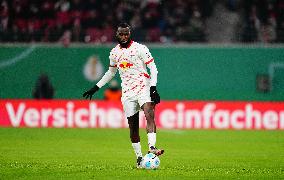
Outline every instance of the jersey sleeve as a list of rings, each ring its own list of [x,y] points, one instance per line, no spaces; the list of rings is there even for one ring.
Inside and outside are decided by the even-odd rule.
[[[112,67],[117,67],[116,61],[115,58],[115,54],[113,50],[110,52],[109,58],[110,62],[109,66]]]
[[[152,86],[156,86],[157,82],[157,77],[158,71],[155,64],[154,59],[151,54],[148,48],[144,45],[142,45],[140,53],[141,57],[142,58],[144,62],[150,70],[151,77],[150,84]]]
[[[154,62],[154,60],[148,48],[144,45],[142,45],[140,49],[140,56],[144,63],[147,64],[151,63],[153,60]]]

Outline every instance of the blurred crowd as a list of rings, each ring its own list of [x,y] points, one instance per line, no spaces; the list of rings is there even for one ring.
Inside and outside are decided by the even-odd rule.
[[[243,24],[242,41],[247,42],[258,42],[256,41],[269,43],[278,42],[284,42],[284,0],[243,0]]]
[[[114,28],[120,22],[124,21],[129,23],[133,29],[133,38],[138,41],[157,42],[165,43],[170,42],[207,42],[206,34],[209,30],[206,26],[206,20],[211,16],[214,11],[214,6],[217,1],[211,0],[0,0],[1,4],[0,23],[0,42],[56,42],[61,41],[67,44],[71,42],[99,43],[114,42]],[[284,24],[283,18],[284,10],[284,4],[283,0],[227,0],[226,2],[228,9],[241,13],[242,20],[243,24],[242,29],[241,41],[246,42],[264,41],[267,42],[283,42]]]
[[[114,41],[114,27],[120,22],[125,21],[131,24],[134,30],[133,35],[135,39],[140,41],[161,42],[185,40],[192,41],[205,41],[205,37],[203,29],[204,20],[211,12],[210,0],[201,0],[203,1],[191,0],[187,1],[179,0],[174,1],[170,0],[106,0],[13,0],[1,0],[1,41],[5,42],[10,41],[28,42],[32,41],[49,42],[54,42],[60,40],[67,41],[70,39],[75,42],[110,42]]]

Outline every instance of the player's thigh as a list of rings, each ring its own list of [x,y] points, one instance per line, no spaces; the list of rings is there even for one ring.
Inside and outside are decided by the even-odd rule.
[[[140,108],[139,104],[137,100],[126,100],[122,102],[124,111],[127,118],[132,116],[136,114],[138,111],[139,113]]]

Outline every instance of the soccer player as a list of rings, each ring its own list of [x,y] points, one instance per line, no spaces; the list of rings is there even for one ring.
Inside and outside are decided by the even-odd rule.
[[[156,148],[156,127],[154,113],[155,105],[160,103],[160,97],[156,88],[158,72],[152,56],[149,50],[146,46],[133,41],[131,38],[131,27],[126,23],[122,23],[117,26],[116,37],[118,44],[111,51],[109,56],[110,62],[109,69],[95,86],[83,94],[83,97],[92,99],[93,94],[97,91],[114,77],[118,68],[122,83],[121,82],[122,91],[122,95],[121,99],[126,117],[127,117],[130,131],[130,137],[134,151],[137,157],[137,168],[141,168],[143,156],[141,150],[139,131],[139,111],[141,108],[144,112],[147,122],[146,128],[149,148],[148,153],[153,153],[159,156],[164,153],[164,150]],[[147,72],[147,67],[150,69],[150,76]]]

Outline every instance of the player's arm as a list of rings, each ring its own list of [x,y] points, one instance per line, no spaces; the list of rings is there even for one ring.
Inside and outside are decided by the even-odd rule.
[[[149,68],[151,77],[150,82],[150,86],[156,86],[157,82],[157,78],[158,72],[156,65],[154,61],[154,59],[149,60],[151,61],[146,62],[147,67]]]
[[[151,100],[156,104],[160,103],[160,97],[157,90],[156,86],[157,82],[157,78],[158,72],[156,65],[154,61],[154,59],[149,51],[149,49],[145,46],[144,45],[141,52],[141,56],[144,60],[144,62],[147,66],[149,68],[151,77],[150,82],[150,92]]]
[[[102,87],[107,83],[115,76],[117,69],[117,67],[110,66],[108,70],[101,79],[96,85],[96,87],[97,85],[99,89],[100,88]]]
[[[89,90],[85,92],[84,91],[83,97],[85,97],[87,99],[91,99],[94,93],[96,92],[107,83],[115,76],[117,69],[117,67],[111,66],[110,66],[108,70],[97,84]]]
[[[150,60],[151,62],[147,64],[148,69],[149,68],[151,76],[150,85],[150,92],[151,100],[156,104],[160,103],[160,97],[157,90],[156,86],[157,82],[157,78],[158,72],[156,65],[154,62],[153,58],[152,60]]]

